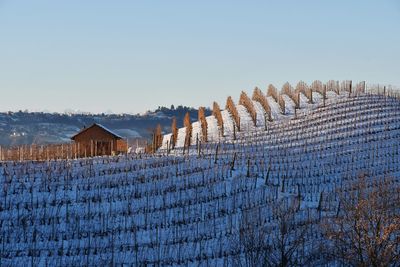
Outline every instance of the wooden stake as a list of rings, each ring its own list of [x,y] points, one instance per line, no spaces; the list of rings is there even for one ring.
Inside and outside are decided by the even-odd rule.
[[[90,154],[92,158],[93,156],[93,140],[90,140],[90,147],[91,151]]]
[[[95,148],[94,146],[95,155],[93,156],[98,156],[98,142],[96,139],[94,142]]]

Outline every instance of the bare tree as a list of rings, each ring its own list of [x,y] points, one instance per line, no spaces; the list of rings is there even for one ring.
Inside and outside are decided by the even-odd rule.
[[[306,235],[310,228],[311,224],[306,218],[301,218],[298,216],[299,202],[298,198],[282,198],[271,203],[272,215],[274,219],[271,223],[264,224],[254,221],[256,218],[260,218],[259,209],[254,213],[242,218],[241,226],[237,238],[234,242],[237,251],[240,251],[235,262],[237,266],[278,266],[282,267],[289,266],[303,266],[311,263],[313,251],[305,251],[304,249],[307,245]]]
[[[239,102],[239,104],[244,106],[248,112],[253,122],[254,126],[258,125],[257,124],[257,113],[255,109],[253,101],[252,101],[244,91],[242,91]]]
[[[230,95],[227,99],[226,105],[226,109],[228,110],[232,117],[235,125],[236,125],[238,131],[240,132],[240,117],[236,106],[231,96]]]
[[[298,218],[297,213],[300,205],[298,198],[282,198],[273,205],[273,213],[275,218],[276,218],[274,234],[270,236],[273,246],[267,259],[266,266],[278,266],[282,267],[289,266],[302,266],[309,263],[311,257],[310,252],[302,251],[306,243],[306,236],[311,224],[307,218]]]
[[[155,153],[162,145],[163,138],[162,133],[162,129],[160,124],[158,124],[156,128],[152,129],[148,129],[148,131],[151,135],[152,138],[151,143],[146,146],[146,153]]]
[[[372,179],[366,175],[360,175],[354,182],[350,183],[348,188],[339,192],[339,208],[336,216],[326,219],[323,224],[323,232],[327,240],[327,244],[325,244],[325,251],[328,259],[344,264],[354,266],[399,266],[400,258],[400,217],[399,212],[400,202],[399,200],[400,186],[399,182],[392,178]]]
[[[176,117],[173,117],[172,121],[171,130],[172,134],[171,139],[171,148],[174,149],[176,145],[178,138],[178,130]]]
[[[188,111],[185,115],[184,120],[184,125],[186,129],[185,143],[184,145],[187,149],[191,145],[192,131],[192,125],[189,112]]]
[[[220,133],[220,136],[224,136],[224,125],[223,118],[221,112],[221,110],[217,102],[214,102],[213,104],[213,108],[212,115],[216,118]]]
[[[279,101],[279,94],[276,88],[277,87],[274,87],[271,83],[268,87],[267,92],[267,96],[271,96],[278,104]]]
[[[208,125],[205,114],[205,108],[203,107],[199,107],[198,114],[198,121],[200,122],[201,128],[201,134],[202,132],[201,138],[202,142],[207,142],[208,140]]]
[[[265,226],[261,225],[257,218],[259,218],[258,209],[249,211],[243,213],[241,219],[238,234],[237,232],[231,240],[232,249],[236,252],[236,256],[234,259],[234,266],[249,267],[264,266],[269,253],[270,253],[270,246],[268,243],[268,234],[266,230]]]

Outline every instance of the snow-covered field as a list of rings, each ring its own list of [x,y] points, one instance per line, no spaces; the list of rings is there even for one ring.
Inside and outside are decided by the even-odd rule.
[[[0,164],[0,249],[2,266],[95,266],[113,265],[141,266],[231,266],[242,253],[234,244],[245,217],[252,217],[254,224],[274,228],[276,221],[271,204],[278,199],[294,197],[300,201],[296,216],[297,222],[314,222],[336,213],[339,208],[335,190],[362,173],[366,173],[375,179],[390,176],[400,179],[400,101],[395,98],[372,95],[362,95],[350,98],[344,95],[329,95],[325,108],[321,104],[321,97],[316,97],[315,104],[308,104],[303,96],[295,120],[290,100],[286,102],[287,115],[280,114],[277,103],[270,103],[274,121],[265,126],[262,118],[256,128],[242,106],[238,108],[241,118],[242,130],[233,141],[233,125],[227,112],[222,110],[225,127],[224,137],[219,136],[215,118],[207,118],[212,142],[191,147],[183,156],[183,138],[178,138],[177,148],[168,153],[163,148],[155,155],[135,155],[77,160],[42,162],[6,162]],[[306,233],[306,240],[297,254],[300,260],[311,251],[313,242],[320,237],[315,227]],[[201,133],[198,123],[193,129],[195,133]],[[180,128],[178,136],[184,136],[186,130]]]

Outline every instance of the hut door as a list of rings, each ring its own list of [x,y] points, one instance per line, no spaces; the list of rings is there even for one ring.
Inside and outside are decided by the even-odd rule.
[[[99,155],[110,155],[111,153],[110,146],[110,142],[106,141],[99,141],[98,144],[98,151]]]

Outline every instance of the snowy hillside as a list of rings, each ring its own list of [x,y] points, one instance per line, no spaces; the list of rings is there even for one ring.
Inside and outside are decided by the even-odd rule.
[[[288,246],[298,244],[291,255],[299,265],[312,265],[325,260],[317,247],[322,234],[318,227],[322,219],[336,215],[340,209],[337,191],[362,174],[377,180],[387,177],[400,178],[400,100],[393,97],[363,94],[349,98],[345,91],[339,95],[329,91],[325,106],[321,105],[322,97],[316,93],[313,104],[309,104],[303,95],[300,99],[300,107],[294,120],[294,104],[285,96],[286,111],[284,116],[272,97],[268,97],[273,119],[265,128],[265,119],[258,117],[256,127],[243,106],[238,106],[242,131],[233,139],[234,126],[228,112],[222,111],[224,123],[224,137],[219,136],[216,118],[212,116],[207,118],[210,142],[197,145],[194,138],[188,154],[183,155],[185,128],[179,129],[177,147],[166,155],[166,143],[157,155],[136,155],[78,160],[43,162],[5,162],[0,165],[0,197],[1,265],[32,266],[111,266],[233,266],[246,259],[242,233],[266,227],[270,234],[267,239],[273,255],[279,247],[275,237],[279,229],[279,217],[276,212],[276,203],[281,201],[286,208],[294,199],[296,204],[292,218],[295,228],[289,228]],[[193,134],[201,133],[199,122],[193,124]],[[256,111],[261,112],[263,108],[255,102]],[[295,229],[306,229],[300,233]],[[311,228],[301,228],[310,224]]]
[[[273,125],[281,123],[294,118],[300,115],[309,113],[324,104],[323,97],[319,92],[313,92],[313,103],[310,103],[308,99],[303,93],[299,93],[300,103],[300,108],[295,111],[295,104],[289,96],[282,94],[283,99],[285,103],[285,108],[284,112],[272,96],[264,96],[267,101],[270,108],[271,117],[274,123],[268,121],[266,112],[260,103],[254,100],[251,100],[257,114],[256,124],[255,126],[247,110],[243,105],[237,104],[236,106],[240,119],[240,127],[244,133],[256,131],[260,131]],[[217,142],[226,141],[234,139],[234,121],[231,113],[227,110],[222,110],[221,113],[223,119],[224,129],[223,137],[220,133],[220,127],[214,115],[207,117],[208,125],[207,129],[208,133],[208,142]],[[326,96],[325,105],[345,99],[349,96],[349,92],[343,90],[338,93],[331,91],[326,91]],[[201,139],[202,135],[201,130],[201,125],[197,122],[192,123],[193,130],[191,136],[191,144],[195,144],[197,139]],[[186,132],[184,128],[180,128],[178,134],[175,148],[182,148],[185,144]],[[163,136],[163,140],[161,150],[171,150],[171,134],[167,134]],[[240,132],[236,129],[239,136]]]

